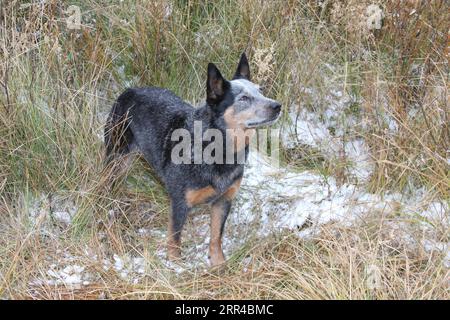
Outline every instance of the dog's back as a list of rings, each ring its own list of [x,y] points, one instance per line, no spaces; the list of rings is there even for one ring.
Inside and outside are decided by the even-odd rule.
[[[119,96],[112,109],[105,127],[105,139],[107,162],[109,162],[119,155],[124,155],[136,149],[140,150],[145,156],[147,161],[157,170],[161,170],[167,157],[170,157],[170,150],[167,144],[171,143],[170,139],[172,131],[177,128],[183,128],[187,120],[195,110],[192,106],[186,103],[169,90],[156,87],[145,87],[143,88],[131,88],[127,90]],[[167,150],[169,154],[165,154]]]

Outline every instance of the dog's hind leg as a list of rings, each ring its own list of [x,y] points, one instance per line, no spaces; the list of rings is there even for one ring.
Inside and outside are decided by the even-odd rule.
[[[222,248],[222,239],[225,223],[231,208],[231,200],[223,197],[213,203],[212,207],[211,216],[210,232],[211,234],[210,238],[209,251],[209,258],[212,266],[216,266],[225,263],[225,257]]]
[[[107,182],[106,184],[110,190],[114,190],[119,183],[121,181],[125,178],[128,171],[137,155],[136,151],[122,155],[117,156],[112,160],[108,162],[102,171],[102,176],[104,176]]]
[[[170,260],[176,260],[181,258],[181,233],[188,213],[190,209],[185,203],[181,202],[177,202],[176,200],[172,200],[168,226],[168,256]]]

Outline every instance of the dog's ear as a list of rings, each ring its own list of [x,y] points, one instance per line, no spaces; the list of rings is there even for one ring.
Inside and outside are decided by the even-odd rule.
[[[217,67],[212,63],[208,64],[207,87],[207,103],[210,105],[214,105],[220,102],[223,98],[225,94],[228,84],[227,80],[223,78],[223,77]]]
[[[236,79],[245,79],[250,81],[250,70],[248,60],[246,55],[245,52],[243,52],[240,59],[237,69],[234,76],[233,75],[233,80]]]

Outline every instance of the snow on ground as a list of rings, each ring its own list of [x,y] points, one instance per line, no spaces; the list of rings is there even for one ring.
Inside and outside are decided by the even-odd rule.
[[[423,247],[424,247],[427,252],[435,251],[444,253],[445,255],[443,263],[446,268],[450,268],[450,243],[438,242],[428,239],[424,239],[422,242]]]
[[[318,227],[332,221],[346,224],[350,224],[368,213],[380,214],[395,211],[424,220],[423,224],[424,230],[428,230],[434,221],[443,221],[450,227],[448,203],[439,201],[427,202],[427,193],[422,190],[408,197],[396,193],[383,196],[366,192],[363,188],[351,184],[337,185],[334,177],[325,177],[313,171],[296,172],[287,168],[279,168],[272,165],[267,158],[255,152],[251,152],[244,176],[242,187],[228,219],[223,243],[226,256],[229,257],[251,239],[260,238],[278,233],[283,230],[291,230],[301,237],[309,238],[317,233]],[[183,239],[183,250],[184,262],[174,264],[166,260],[166,230],[157,228],[137,228],[136,232],[144,243],[155,242],[155,250],[152,254],[157,257],[166,269],[178,273],[189,271],[204,271],[208,269],[209,213],[201,209],[193,212],[185,228]],[[86,261],[86,257],[78,259],[64,252],[62,260],[53,263],[45,275],[33,281],[32,284],[79,286],[88,284],[98,277],[87,271],[80,261]],[[88,258],[103,266],[104,271],[115,272],[120,278],[131,283],[136,283],[146,276],[148,270],[155,267],[154,263],[150,266],[147,258],[136,253],[121,255],[115,253],[111,257],[99,259],[96,255],[87,254]],[[58,223],[68,224],[68,217],[73,217],[73,208],[67,199],[55,198],[62,208],[54,208],[53,215]],[[436,250],[446,254],[445,266],[450,268],[449,244],[440,242],[431,237],[424,239],[421,245],[428,251]],[[33,205],[29,215],[36,217],[44,215],[45,208],[51,206],[55,207],[55,203],[44,205]],[[45,204],[45,196],[39,200]]]
[[[305,145],[318,149],[327,159],[331,161],[345,157],[348,162],[348,173],[352,176],[356,177],[359,181],[365,181],[370,175],[373,169],[373,165],[370,160],[369,151],[368,147],[364,140],[356,134],[355,128],[365,126],[364,122],[359,118],[357,108],[361,102],[346,94],[341,90],[330,88],[329,92],[323,97],[319,99],[320,94],[311,88],[303,88],[303,94],[312,100],[313,110],[311,110],[304,105],[293,105],[289,108],[288,113],[290,124],[283,128],[281,138],[283,146],[288,149],[292,149],[300,146]],[[386,118],[390,127],[396,123]]]
[[[372,212],[388,212],[394,210],[400,210],[406,214],[417,214],[424,218],[449,222],[449,207],[447,203],[438,201],[430,203],[426,208],[421,208],[426,201],[427,192],[419,191],[408,197],[395,193],[380,195],[369,193],[359,186],[352,184],[337,185],[336,180],[332,177],[325,177],[313,171],[294,172],[286,168],[277,168],[271,165],[268,159],[254,152],[250,157],[243,181],[242,190],[235,206],[231,220],[236,219],[236,223],[259,221],[258,235],[265,235],[285,229],[297,230],[300,237],[313,234],[315,227],[331,221],[350,223],[364,214]]]
[[[41,220],[45,220],[48,215],[51,221],[63,226],[68,226],[71,222],[77,211],[77,207],[74,201],[67,196],[59,195],[54,196],[50,197],[46,194],[42,194],[38,198],[24,199],[24,203],[27,208],[26,208],[29,213],[29,217],[34,224]]]
[[[316,226],[332,221],[344,221],[348,222],[370,206],[374,206],[381,209],[385,206],[389,205],[389,201],[382,202],[374,195],[366,194],[357,189],[355,185],[345,185],[338,187],[335,180],[330,177],[326,178],[312,171],[295,172],[285,168],[277,168],[271,165],[268,159],[254,152],[250,157],[248,166],[244,177],[241,195],[238,200],[239,206],[239,212],[235,212],[238,222],[252,222],[258,218],[260,226],[258,233],[262,236],[285,229],[298,230],[300,235],[305,235],[311,232]]]
[[[33,286],[53,286],[62,285],[70,287],[79,288],[84,285],[89,285],[93,279],[93,275],[86,271],[86,267],[81,265],[81,260],[66,252],[58,250],[58,256],[49,266],[48,270],[40,277],[31,281],[30,284]]]
[[[368,147],[362,138],[349,138],[343,139],[343,136],[335,133],[331,133],[331,127],[324,123],[320,119],[319,114],[302,109],[298,113],[291,111],[290,116],[290,120],[294,125],[284,129],[282,138],[283,146],[289,149],[297,147],[301,144],[307,145],[318,149],[327,159],[332,160],[344,156],[349,162],[349,173],[362,181],[366,180],[370,175],[373,169],[373,165],[370,160]],[[333,111],[326,114],[333,114],[338,111]]]
[[[121,279],[129,282],[135,284],[144,276],[147,264],[144,257],[139,256],[121,255],[115,254],[110,258],[99,259],[96,254],[90,254],[87,247],[85,256],[75,255],[65,252],[52,263],[42,276],[29,282],[33,286],[57,286],[62,285],[68,287],[78,288],[89,285],[101,280],[100,275],[82,264],[94,265],[95,264],[101,265],[104,271],[108,273],[112,271],[116,273]]]

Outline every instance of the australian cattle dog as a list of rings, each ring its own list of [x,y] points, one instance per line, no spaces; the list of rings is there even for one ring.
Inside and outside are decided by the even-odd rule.
[[[130,88],[121,94],[113,106],[105,127],[106,162],[136,151],[148,162],[164,185],[170,197],[171,207],[168,228],[168,255],[171,260],[181,258],[181,234],[187,215],[194,206],[205,203],[211,204],[211,213],[209,256],[212,267],[226,262],[222,249],[222,234],[232,203],[239,189],[243,175],[245,161],[238,161],[239,155],[243,155],[246,160],[249,150],[249,139],[258,127],[270,125],[279,118],[281,111],[280,103],[263,95],[258,85],[251,81],[249,63],[244,52],[232,80],[226,80],[213,63],[208,63],[206,87],[206,102],[200,107],[196,108],[186,102],[169,90],[156,87]],[[182,159],[191,161],[174,161],[174,149],[179,142],[174,140],[174,132],[182,130],[194,136],[197,129],[202,134],[211,129],[216,133],[222,134],[225,139],[215,139],[224,150],[216,149],[212,154],[216,162],[202,158],[202,153],[213,139],[196,144],[201,148],[184,149]],[[230,149],[233,156],[229,160]]]

